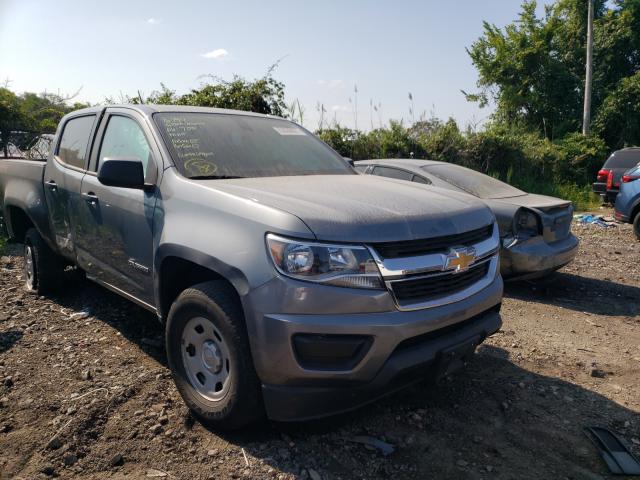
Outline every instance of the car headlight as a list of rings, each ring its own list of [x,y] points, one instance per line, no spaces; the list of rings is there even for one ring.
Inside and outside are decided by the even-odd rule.
[[[269,253],[278,272],[284,275],[295,279],[344,287],[371,289],[384,289],[378,267],[367,249],[363,246],[337,245],[318,243],[289,239],[272,234],[267,234],[266,239]]]
[[[518,237],[539,235],[541,232],[540,223],[537,215],[532,211],[525,208],[521,208],[516,213],[514,220],[514,232]]]

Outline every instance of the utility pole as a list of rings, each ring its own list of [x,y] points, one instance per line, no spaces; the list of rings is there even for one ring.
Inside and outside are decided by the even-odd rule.
[[[594,0],[588,0],[588,14],[587,37],[586,69],[584,105],[583,120],[583,128],[582,132],[586,137],[590,132],[591,107],[592,85],[593,63],[593,31],[594,9]]]
[[[354,84],[355,107],[355,130],[357,133],[358,129],[358,124],[357,120],[358,116],[358,91],[357,84]]]

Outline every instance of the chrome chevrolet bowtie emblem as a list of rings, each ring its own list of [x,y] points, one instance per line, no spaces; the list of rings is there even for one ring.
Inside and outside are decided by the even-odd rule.
[[[460,247],[458,248],[451,248],[446,257],[445,266],[445,270],[454,270],[454,274],[465,271],[476,261],[476,250],[472,247]]]

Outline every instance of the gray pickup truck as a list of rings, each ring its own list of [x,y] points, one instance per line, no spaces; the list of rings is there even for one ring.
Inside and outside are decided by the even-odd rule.
[[[223,428],[237,428],[265,415],[279,421],[301,420],[347,411],[428,376],[446,374],[464,363],[484,339],[501,328],[500,307],[503,284],[499,272],[499,238],[494,216],[484,205],[451,192],[378,177],[358,175],[345,160],[304,128],[283,119],[235,111],[173,106],[123,105],[78,110],[62,118],[47,161],[0,160],[0,200],[10,238],[24,244],[26,288],[41,293],[64,285],[63,269],[73,265],[94,281],[155,313],[164,325],[169,366],[180,394],[199,420]]]

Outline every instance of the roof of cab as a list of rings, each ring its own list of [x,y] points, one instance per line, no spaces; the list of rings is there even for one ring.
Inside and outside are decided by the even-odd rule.
[[[112,105],[107,105],[97,106],[76,110],[67,115],[74,116],[83,115],[91,113],[98,113],[106,109],[124,108],[134,110],[144,115],[149,116],[161,112],[190,113],[204,113],[223,114],[252,116],[270,118],[282,118],[272,115],[268,115],[245,111],[218,108],[190,106],[172,105],[137,104],[116,104]]]

